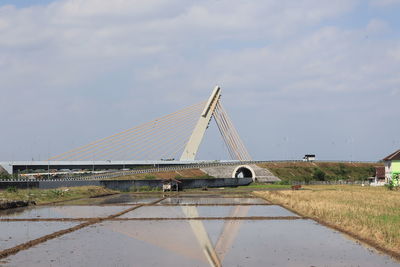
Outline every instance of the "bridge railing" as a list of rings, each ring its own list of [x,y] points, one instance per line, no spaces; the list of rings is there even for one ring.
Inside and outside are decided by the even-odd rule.
[[[246,161],[224,162],[203,162],[184,165],[173,166],[165,167],[159,167],[143,169],[128,170],[122,171],[114,171],[97,174],[66,175],[62,178],[50,179],[48,178],[44,179],[40,179],[40,181],[62,181],[69,180],[73,181],[80,180],[101,180],[137,174],[152,173],[162,172],[169,171],[175,171],[187,169],[194,169],[212,167],[225,166],[246,165],[250,164],[273,163],[279,163],[284,162],[289,163],[293,163],[304,162],[301,160],[279,160],[257,161],[253,160],[251,161]],[[352,163],[377,163],[370,161],[341,161],[326,160],[322,161],[314,161],[319,163],[324,162]],[[7,180],[1,180],[0,182],[5,182],[28,181],[33,182],[38,180],[32,179],[11,179]]]

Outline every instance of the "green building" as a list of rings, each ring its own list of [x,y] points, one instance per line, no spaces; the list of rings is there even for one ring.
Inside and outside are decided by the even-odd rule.
[[[400,150],[398,150],[383,159],[385,166],[385,182],[387,183],[392,180],[393,180],[394,184],[396,185],[400,185]]]

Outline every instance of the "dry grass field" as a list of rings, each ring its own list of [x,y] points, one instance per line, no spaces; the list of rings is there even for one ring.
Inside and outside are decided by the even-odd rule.
[[[257,192],[253,193],[276,204],[280,204],[304,216],[313,218],[320,222],[349,234],[400,259],[400,191],[390,191],[383,187],[367,187],[344,185],[337,185],[335,186],[304,186],[304,190],[294,190]]]

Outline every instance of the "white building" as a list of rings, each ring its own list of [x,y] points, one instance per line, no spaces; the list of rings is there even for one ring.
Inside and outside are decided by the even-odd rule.
[[[311,162],[315,161],[316,157],[315,154],[307,154],[303,157],[303,161],[307,162]]]
[[[392,179],[396,179],[395,183],[397,184],[399,183],[398,178],[399,175],[400,177],[400,150],[398,150],[383,159],[385,166],[385,181],[386,183],[392,180]]]

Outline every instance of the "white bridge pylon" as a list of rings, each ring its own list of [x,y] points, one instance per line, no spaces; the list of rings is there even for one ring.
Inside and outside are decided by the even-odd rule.
[[[196,159],[197,152],[212,118],[214,118],[229,153],[231,159],[236,160],[245,161],[252,160],[238,133],[222,105],[220,100],[221,96],[221,88],[217,85],[206,103],[203,102],[193,105],[181,110],[110,136],[50,158],[51,161],[70,160],[78,161],[103,160],[147,160],[174,159],[180,157],[180,161],[191,161]]]
[[[180,159],[181,161],[188,160],[194,160],[206,130],[208,127],[217,105],[221,96],[221,90],[219,86],[216,86],[213,91],[203,110],[199,119],[192,133],[188,142],[185,147]]]
[[[205,107],[185,148],[180,159],[181,161],[188,160],[194,160],[202,140],[212,118],[214,117],[220,132],[228,149],[230,155],[232,159],[241,160],[252,160],[246,148],[240,138],[236,130],[220,102],[221,92],[221,87],[216,86],[207,102]]]

